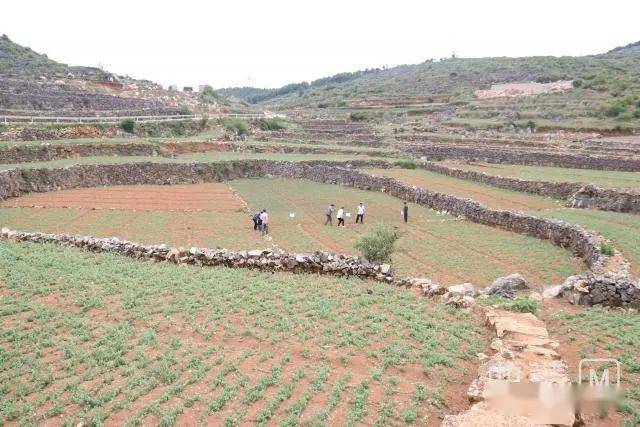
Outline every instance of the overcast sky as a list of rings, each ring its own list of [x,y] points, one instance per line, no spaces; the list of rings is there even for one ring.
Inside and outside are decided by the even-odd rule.
[[[0,33],[6,33],[12,40],[69,65],[101,65],[110,71],[167,84],[191,85],[276,87],[292,82],[307,81],[344,71],[419,62],[429,58],[448,57],[453,52],[462,57],[596,54],[640,39],[640,0],[579,1],[539,0],[533,2],[488,0],[448,1],[440,2],[424,0],[366,1],[330,0],[315,1],[293,0],[164,1],[122,0],[98,1],[84,0],[3,0],[0,10]]]

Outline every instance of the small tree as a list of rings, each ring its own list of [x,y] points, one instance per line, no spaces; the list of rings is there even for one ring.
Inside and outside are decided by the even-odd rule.
[[[382,263],[390,261],[390,257],[393,252],[395,243],[399,236],[398,232],[393,227],[382,225],[377,225],[370,233],[362,237],[354,246],[357,249],[361,251],[364,258],[368,261]]]
[[[135,121],[132,119],[124,119],[120,124],[120,128],[126,132],[129,133],[134,133],[135,127]]]
[[[228,131],[234,132],[237,135],[245,135],[248,131],[248,127],[247,123],[243,120],[235,118],[225,118],[220,120],[220,124]]]

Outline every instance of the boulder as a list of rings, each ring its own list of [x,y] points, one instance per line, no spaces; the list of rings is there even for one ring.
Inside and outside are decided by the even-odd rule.
[[[417,286],[421,288],[424,295],[429,297],[437,295],[441,295],[446,292],[445,288],[430,280],[431,279],[425,279],[415,278],[410,280],[410,282],[413,286]]]
[[[527,289],[528,287],[526,280],[520,273],[515,273],[508,276],[501,277],[495,280],[492,284],[485,292],[489,295],[498,295],[507,298],[514,298],[517,290]]]
[[[563,288],[562,285],[556,285],[545,288],[543,291],[542,296],[543,299],[547,299],[556,298],[560,296],[562,292]]]
[[[474,296],[478,293],[474,285],[470,283],[464,283],[459,285],[454,285],[447,287],[447,292],[448,296]]]

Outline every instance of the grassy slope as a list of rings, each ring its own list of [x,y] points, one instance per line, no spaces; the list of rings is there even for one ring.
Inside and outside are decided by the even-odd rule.
[[[560,201],[510,190],[502,189],[488,185],[446,176],[441,174],[421,169],[395,169],[371,169],[365,170],[377,175],[393,177],[409,184],[430,190],[472,199],[484,204],[492,209],[513,210],[519,211],[537,209],[553,209],[559,207]]]
[[[532,212],[532,214],[560,219],[579,224],[587,228],[598,232],[612,241],[616,248],[620,249],[628,260],[632,263],[632,269],[636,275],[640,273],[640,216],[637,215],[584,209],[559,209],[561,210],[538,212]]]
[[[457,168],[482,172],[493,175],[499,175],[509,177],[514,177],[527,180],[535,180],[565,182],[580,182],[589,183],[608,188],[630,188],[640,192],[640,173],[634,172],[602,171],[596,170],[533,166],[497,164],[473,164],[450,162],[445,162],[449,165]]]
[[[345,424],[360,421],[398,424],[402,420],[439,425],[438,413],[461,409],[462,395],[475,370],[469,360],[487,344],[487,332],[474,315],[431,303],[410,291],[364,281],[260,273],[239,269],[183,267],[143,262],[106,254],[96,255],[60,247],[0,242],[0,422],[13,421],[21,424],[62,423],[69,425],[109,422],[116,424],[236,424],[242,421],[272,421],[292,426],[300,421]]]

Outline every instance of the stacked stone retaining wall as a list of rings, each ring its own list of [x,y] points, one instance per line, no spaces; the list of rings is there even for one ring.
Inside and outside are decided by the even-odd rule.
[[[561,199],[568,199],[574,207],[583,207],[620,212],[635,213],[640,213],[640,193],[625,189],[612,189],[600,187],[586,183],[575,182],[562,182],[527,180],[496,175],[491,175],[486,173],[455,168],[428,161],[421,161],[417,163],[424,169],[456,178],[474,181],[502,188],[524,192]]]
[[[47,243],[74,247],[93,252],[108,252],[140,259],[156,261],[166,261],[182,264],[191,264],[203,266],[220,266],[250,268],[273,272],[283,271],[325,274],[337,276],[366,278],[406,286],[407,281],[395,278],[390,265],[367,262],[360,257],[319,251],[307,253],[289,253],[280,251],[264,250],[232,251],[225,249],[195,248],[173,248],[166,245],[144,245],[116,238],[100,238],[63,234],[50,234],[14,231],[4,228],[0,232],[0,238],[37,243]]]
[[[475,161],[482,161],[490,163],[560,167],[585,169],[624,171],[640,171],[640,159],[636,158],[595,155],[588,155],[554,152],[546,152],[530,150],[516,150],[479,147],[466,147],[451,145],[425,144],[408,148],[407,152],[416,157],[424,157],[428,160],[435,161],[450,159],[455,159]]]

